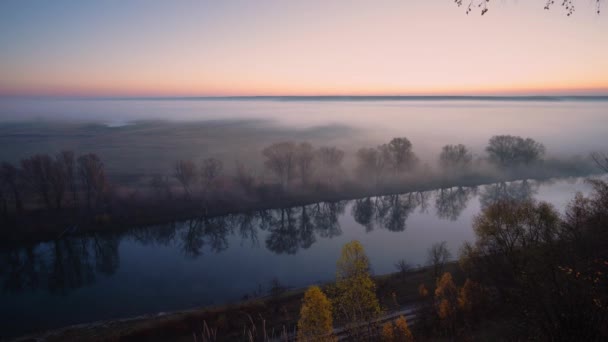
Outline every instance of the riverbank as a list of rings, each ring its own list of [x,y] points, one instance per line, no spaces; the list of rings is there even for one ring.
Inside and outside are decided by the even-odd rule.
[[[52,341],[137,341],[141,340],[152,341],[193,341],[193,334],[199,336],[206,333],[206,329],[217,332],[217,341],[229,341],[241,339],[249,333],[255,335],[279,336],[284,331],[292,333],[298,321],[301,302],[305,288],[274,291],[275,293],[266,296],[222,306],[197,308],[169,313],[158,313],[123,319],[81,324],[44,332],[26,335],[12,340],[21,342],[37,340]],[[418,286],[423,282],[432,294],[435,285],[434,278],[429,268],[424,267],[403,273],[399,272],[374,277],[377,287],[377,295],[384,313],[388,318],[393,313],[415,306],[418,300]],[[446,265],[445,270],[452,273],[457,283],[463,283],[463,274],[455,261]],[[321,286],[329,293],[333,283],[328,283]],[[335,322],[334,327],[339,328],[342,322]]]
[[[180,199],[153,201],[137,201],[126,199],[117,199],[106,208],[95,210],[83,210],[66,208],[61,210],[37,210],[16,214],[10,214],[2,219],[2,229],[0,229],[0,246],[18,243],[34,243],[54,240],[67,235],[80,235],[95,232],[114,232],[134,228],[202,218],[210,218],[232,214],[304,206],[321,202],[337,202],[379,196],[387,196],[408,193],[417,193],[456,187],[474,187],[505,182],[519,181],[525,179],[548,181],[557,178],[598,176],[600,171],[594,172],[569,169],[548,168],[541,172],[525,174],[491,176],[480,174],[470,174],[463,177],[435,179],[411,183],[395,184],[370,188],[354,183],[348,183],[338,189],[314,189],[308,192],[287,193],[279,194],[262,192],[249,197],[223,196],[215,201],[206,203],[202,200],[192,199],[188,200]]]

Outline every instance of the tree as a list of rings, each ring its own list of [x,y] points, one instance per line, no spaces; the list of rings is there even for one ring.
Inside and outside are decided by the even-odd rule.
[[[446,271],[437,282],[435,292],[435,303],[438,317],[443,323],[446,328],[452,333],[455,331],[455,320],[458,307],[458,290],[453,281],[453,279],[450,273]]]
[[[63,156],[59,153],[54,160],[49,155],[43,154],[38,154],[28,158],[21,160],[24,180],[28,183],[29,187],[42,198],[47,208],[51,208],[54,204],[57,209],[60,209],[63,201],[64,195],[67,189],[68,175],[68,171]]]
[[[279,178],[279,180],[284,190],[295,177],[297,169],[297,147],[295,143],[291,142],[283,142],[279,143],[276,143],[266,148],[261,152],[266,159],[264,165]]]
[[[596,152],[591,155],[592,158],[597,165],[602,171],[607,172],[608,172],[608,156],[604,153],[598,153]]]
[[[197,175],[195,163],[190,160],[180,160],[175,163],[174,170],[174,175],[183,187],[185,196],[186,198],[190,198],[191,194],[191,185],[195,183],[197,179]]]
[[[46,154],[37,154],[21,161],[22,175],[29,188],[40,196],[47,208],[51,208],[51,180],[53,171],[52,168],[52,159]]]
[[[255,175],[253,171],[249,168],[247,168],[244,164],[240,162],[236,162],[235,182],[242,188],[245,193],[250,194],[253,192],[256,181]]]
[[[317,151],[316,155],[321,164],[327,168],[333,169],[341,167],[342,162],[345,154],[344,151],[339,149],[335,147],[320,147]]]
[[[8,191],[12,193],[13,199],[15,203],[15,208],[17,212],[22,211],[23,207],[21,196],[21,192],[19,186],[19,171],[16,167],[11,164],[7,162],[3,162],[0,166],[0,180],[8,189]]]
[[[371,181],[372,184],[377,185],[380,181],[385,169],[385,158],[377,149],[373,148],[362,148],[358,150],[357,155],[358,163],[356,171],[360,178],[363,178]]]
[[[337,290],[336,307],[336,311],[349,326],[352,334],[357,335],[361,333],[355,328],[360,324],[365,322],[370,323],[380,314],[380,306],[375,291],[375,284],[370,275],[369,270],[369,261],[362,246],[359,241],[354,240],[343,246],[340,257],[337,263],[337,279],[336,286]]]
[[[473,228],[476,236],[475,249],[477,253],[488,256],[486,262],[496,262],[495,266],[500,273],[492,272],[485,275],[489,278],[496,274],[498,281],[504,284],[508,280],[504,277],[512,278],[515,274],[520,274],[533,258],[533,254],[527,253],[537,246],[553,242],[557,239],[559,224],[559,215],[551,204],[544,202],[506,200],[495,203],[484,209],[481,214],[474,219]]]
[[[433,267],[433,274],[436,279],[444,269],[445,265],[451,258],[451,254],[447,247],[447,241],[441,241],[443,242],[436,243],[431,246],[428,251],[427,263]]]
[[[470,167],[473,159],[472,154],[467,148],[467,147],[461,144],[456,145],[445,145],[442,149],[441,153],[439,157],[439,163],[441,167],[445,170],[461,170],[466,169]]]
[[[321,171],[324,172],[328,183],[333,184],[335,179],[341,175],[344,171],[342,167],[342,163],[345,154],[344,151],[339,149],[335,147],[320,147],[316,152],[315,158],[319,163],[321,167]]]
[[[76,206],[78,202],[77,187],[76,183],[75,166],[76,161],[75,160],[74,152],[67,150],[63,150],[55,157],[61,164],[64,169],[63,173],[64,172],[66,179],[67,186],[72,194],[73,205]]]
[[[331,303],[326,296],[318,286],[310,286],[304,295],[303,301],[300,312],[300,318],[298,322],[298,328],[297,341],[336,341],[335,336],[332,335],[333,331],[333,320]]]
[[[223,169],[223,165],[221,161],[215,158],[208,158],[203,161],[201,168],[201,178],[205,189],[209,189],[212,188],[214,183],[221,174]]]
[[[530,164],[541,160],[545,153],[545,146],[530,138],[523,139],[525,138],[508,135],[499,135],[491,138],[487,147],[486,148],[490,161],[504,167],[515,166],[522,164]]]
[[[606,340],[608,336],[605,323],[608,318],[606,289],[608,285],[605,275],[608,270],[608,231],[605,226],[608,221],[608,183],[597,181],[591,181],[594,190],[589,197],[579,195],[569,204],[563,217],[550,205],[542,202],[509,200],[494,203],[485,208],[474,222],[475,242],[462,248],[462,265],[470,277],[482,281],[483,288],[487,288],[496,296],[498,302],[507,305],[507,312],[516,312],[522,319],[522,337],[535,335],[544,340],[578,340],[593,341]]]
[[[475,311],[479,310],[484,300],[485,295],[482,288],[480,284],[467,278],[463,286],[459,289],[457,303],[458,301],[458,309],[463,313],[468,316],[474,315]]]
[[[84,188],[87,205],[87,208],[91,208],[93,201],[97,202],[102,199],[103,196],[107,189],[107,181],[105,173],[104,165],[100,159],[96,154],[90,153],[80,156],[78,159],[78,171]]]
[[[396,173],[400,173],[411,170],[416,164],[418,160],[412,150],[412,144],[405,136],[400,138],[394,138],[386,145],[379,146],[379,148],[385,156],[392,169]]]
[[[308,185],[312,177],[314,171],[313,164],[315,154],[311,145],[307,143],[301,143],[297,149],[297,153],[296,160],[297,166],[303,185]]]
[[[489,8],[487,7],[491,0],[453,0],[459,7],[466,3],[466,14],[468,14],[476,9],[480,9],[481,16],[488,12]],[[567,16],[571,16],[575,11],[575,0],[562,0],[558,2],[565,11]],[[545,0],[545,4],[544,9],[547,10],[551,9],[556,2],[555,0]],[[595,8],[598,15],[600,12],[601,4],[601,0],[593,0],[595,3]]]
[[[381,340],[384,342],[409,342],[414,341],[414,339],[406,319],[404,316],[399,316],[399,318],[393,322],[391,321],[383,324],[381,334]]]
[[[62,204],[65,193],[68,188],[68,182],[67,167],[64,163],[64,159],[59,155],[57,155],[51,165],[50,181],[51,193],[52,193],[56,208],[60,209]]]

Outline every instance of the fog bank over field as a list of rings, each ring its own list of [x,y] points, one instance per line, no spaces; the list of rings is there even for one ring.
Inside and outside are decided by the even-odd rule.
[[[407,137],[413,143],[413,150],[421,161],[433,163],[445,144],[465,144],[475,156],[482,156],[489,137],[496,135],[507,134],[533,138],[546,146],[548,158],[578,155],[585,156],[594,151],[603,151],[608,144],[605,129],[608,125],[608,102],[603,98],[579,99],[557,98],[410,98],[289,98],[232,99],[150,99],[96,100],[0,99],[0,160],[16,161],[34,153],[54,153],[62,149],[97,153],[102,157],[110,173],[152,173],[169,172],[173,161],[180,159],[200,160],[210,157],[221,159],[228,168],[237,160],[260,165],[258,156],[265,146],[282,141],[308,142],[315,146],[335,146],[345,151],[345,167],[353,164],[352,155],[360,148],[382,144],[397,136]]]

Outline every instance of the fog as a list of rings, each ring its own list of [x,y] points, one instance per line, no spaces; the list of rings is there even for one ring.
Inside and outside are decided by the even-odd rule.
[[[12,99],[0,99],[0,159],[15,161],[31,153],[50,152],[66,149],[101,154],[110,170],[121,171],[135,167],[161,173],[174,159],[220,157],[227,164],[233,164],[235,160],[258,154],[265,145],[285,140],[306,141],[314,145],[333,145],[352,152],[362,147],[379,145],[399,136],[409,138],[416,154],[422,161],[434,161],[444,144],[465,144],[476,156],[483,155],[488,139],[495,135],[508,134],[534,138],[546,146],[548,157],[567,157],[605,150],[608,143],[606,135],[608,102],[603,98],[582,99],[552,98],[456,98],[401,98],[395,99],[295,98],[213,99],[84,100]],[[345,164],[350,163],[351,153],[347,153]],[[135,165],[122,166],[123,159]]]

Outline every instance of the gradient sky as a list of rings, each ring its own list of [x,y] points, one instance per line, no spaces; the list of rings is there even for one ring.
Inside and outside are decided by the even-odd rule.
[[[578,0],[576,13],[569,18],[558,5],[550,11],[543,10],[545,0],[514,0],[492,1],[490,10],[483,18],[478,13],[467,15],[450,0],[340,1],[273,1],[259,0],[237,1],[66,1],[1,0],[0,5],[0,95],[123,96],[307,95],[526,94],[608,94],[608,11],[597,16],[592,1]]]

